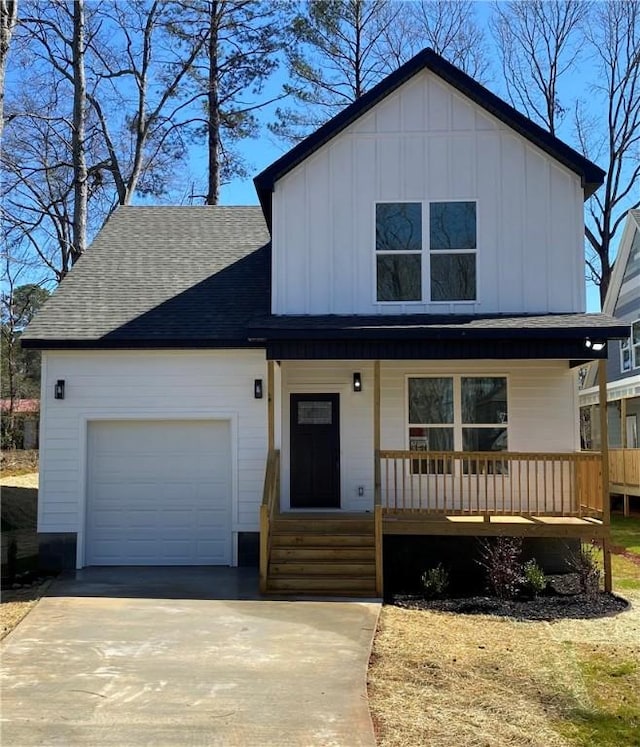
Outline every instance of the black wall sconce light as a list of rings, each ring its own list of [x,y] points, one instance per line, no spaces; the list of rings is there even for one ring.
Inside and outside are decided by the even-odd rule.
[[[254,398],[259,399],[263,398],[263,379],[254,379]]]
[[[54,389],[54,398],[57,399],[61,399],[61,400],[65,398],[65,380],[57,380]]]
[[[362,383],[361,376],[360,372],[355,372],[353,375],[353,391],[356,392],[361,392],[362,390]]]

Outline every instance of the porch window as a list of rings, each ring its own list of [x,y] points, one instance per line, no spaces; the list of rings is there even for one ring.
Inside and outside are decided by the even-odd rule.
[[[422,284],[421,280],[422,264],[422,203],[378,203],[376,207],[376,251],[377,301],[420,301],[422,297]]]
[[[507,377],[483,376],[449,376],[408,378],[408,413],[409,447],[410,451],[424,451],[435,452],[458,451],[477,452],[506,450],[508,445]],[[453,471],[453,459],[444,455],[434,459],[412,460],[411,472],[415,474],[447,474]],[[478,466],[470,459],[464,466],[465,472],[475,472]]]

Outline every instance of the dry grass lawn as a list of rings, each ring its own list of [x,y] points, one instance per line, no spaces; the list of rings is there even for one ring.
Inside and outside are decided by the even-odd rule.
[[[16,535],[20,540],[20,550],[25,553],[36,552],[36,537],[35,533],[38,479],[38,473],[10,475],[3,474],[0,480],[2,505],[3,545],[7,538]],[[0,639],[4,638],[31,610],[45,591],[50,581],[46,581],[42,584],[31,588],[14,590],[3,588],[0,600]]]
[[[370,706],[380,747],[427,745],[434,747],[496,747],[574,745],[606,747],[640,747],[640,566],[621,556],[613,558],[615,586],[632,604],[632,608],[616,616],[587,620],[568,619],[555,622],[527,622],[488,616],[432,612],[385,606],[382,611],[368,675]]]
[[[3,591],[0,603],[0,641],[17,626],[32,609],[44,594],[51,581],[49,578],[43,583],[33,587],[25,589]]]

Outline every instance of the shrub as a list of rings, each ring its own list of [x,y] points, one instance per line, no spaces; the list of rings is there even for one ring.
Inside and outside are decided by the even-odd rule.
[[[500,599],[512,599],[516,597],[522,585],[523,578],[520,557],[522,549],[522,540],[518,538],[506,537],[500,537],[492,541],[487,540],[481,541],[480,558],[478,562],[485,570],[488,588]]]
[[[537,596],[545,590],[547,583],[545,575],[543,571],[534,558],[524,563],[523,572],[523,576],[526,587],[535,598]]]
[[[443,597],[449,586],[449,573],[440,562],[437,566],[428,569],[422,573],[421,578],[424,595],[427,599],[433,599]]]
[[[581,591],[588,596],[595,596],[600,591],[600,582],[601,572],[597,560],[597,548],[595,544],[581,544],[580,549],[577,553],[572,551],[569,555],[568,562],[570,567],[578,576]]]

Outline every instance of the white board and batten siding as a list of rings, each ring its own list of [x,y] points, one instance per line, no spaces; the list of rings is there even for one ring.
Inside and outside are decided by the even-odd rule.
[[[172,545],[166,564],[236,563],[235,533],[259,531],[259,513],[267,449],[266,400],[253,398],[254,379],[266,379],[265,351],[223,351],[45,351],[43,355],[40,484],[38,531],[42,533],[78,532],[78,566],[106,560],[95,546],[85,555],[87,535],[109,552],[109,527],[115,526],[106,511],[103,523],[87,513],[93,508],[106,509],[100,493],[100,483],[111,481],[112,511],[123,498],[122,490],[130,474],[138,486],[126,499],[139,520],[143,515],[150,492],[157,494],[158,506],[147,516],[160,533],[146,546],[151,547],[173,525]],[[198,524],[225,524],[225,532],[217,530],[188,550],[181,537],[199,538]],[[183,512],[171,501],[171,480],[176,494],[176,479],[183,482]],[[54,383],[65,379],[65,399],[53,399]],[[145,559],[127,556],[127,536],[118,550],[121,558],[144,564]]]
[[[508,382],[508,449],[517,452],[572,452],[579,449],[576,379],[566,361],[381,361],[381,449],[386,450],[403,450],[408,448],[407,379],[412,376],[447,375],[506,375]],[[297,393],[339,393],[340,399],[341,508],[350,511],[364,511],[372,509],[374,464],[373,441],[373,363],[369,361],[282,361],[282,506],[285,511],[289,506],[289,395]],[[362,392],[352,392],[352,377],[355,370],[361,372]],[[361,485],[364,489],[364,496],[358,496]]]
[[[273,200],[273,312],[279,314],[323,314],[584,312],[583,195],[579,177],[428,71],[421,72],[276,182]],[[469,200],[477,201],[477,301],[464,303],[377,303],[375,285],[375,205],[377,201],[412,201]]]

